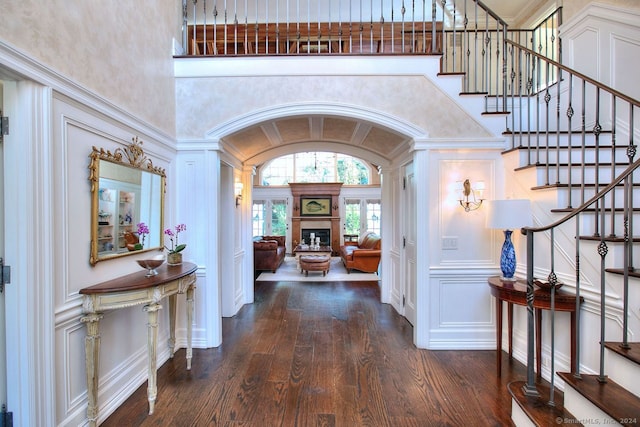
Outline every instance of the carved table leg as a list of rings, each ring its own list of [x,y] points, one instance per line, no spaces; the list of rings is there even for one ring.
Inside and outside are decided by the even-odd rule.
[[[172,358],[174,357],[175,347],[175,331],[176,317],[177,295],[175,294],[168,297],[169,303],[169,325],[170,333],[168,345],[169,346],[170,356]]]
[[[186,289],[187,317],[187,347],[186,352],[187,370],[191,370],[192,352],[192,338],[193,318],[194,296],[194,291],[195,287],[191,285]]]
[[[148,313],[148,386],[147,390],[149,406],[149,415],[153,414],[154,410],[155,402],[157,395],[156,373],[157,361],[157,346],[158,324],[158,311],[163,307],[156,303],[148,304],[142,309]]]
[[[99,374],[98,370],[99,364],[100,334],[99,336],[99,321],[103,316],[98,313],[91,313],[81,318],[81,321],[86,324],[87,330],[87,335],[85,339],[86,375],[88,397],[87,416],[89,422],[89,426],[93,427],[97,426],[98,410],[97,394],[98,390]]]

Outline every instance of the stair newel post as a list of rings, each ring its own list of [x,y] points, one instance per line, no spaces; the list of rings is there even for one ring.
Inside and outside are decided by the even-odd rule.
[[[431,52],[433,53],[437,53],[437,45],[436,40],[437,36],[436,27],[436,0],[432,0],[432,8],[431,29]]]
[[[535,369],[534,353],[535,349],[534,336],[534,295],[534,269],[533,265],[534,259],[534,233],[524,228],[520,231],[527,236],[527,290],[526,294],[527,306],[527,381],[523,388],[523,392],[528,396],[538,397],[540,395],[535,385]]]

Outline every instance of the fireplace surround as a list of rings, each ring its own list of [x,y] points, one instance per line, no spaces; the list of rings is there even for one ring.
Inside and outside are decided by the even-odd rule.
[[[331,246],[333,254],[337,254],[340,247],[340,224],[339,199],[342,183],[289,183],[292,195],[293,204],[292,227],[292,238],[294,245],[304,239],[306,243],[310,243],[310,233],[313,232],[321,239],[321,245]],[[302,209],[301,201],[320,200],[324,208],[312,215]],[[324,230],[329,232],[326,237],[322,234]]]

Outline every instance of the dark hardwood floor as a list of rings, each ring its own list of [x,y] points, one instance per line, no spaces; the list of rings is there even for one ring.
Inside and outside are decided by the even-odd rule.
[[[299,282],[256,282],[255,303],[243,307],[235,317],[223,319],[223,344],[218,348],[194,351],[192,371],[185,370],[185,351],[181,350],[158,370],[158,396],[154,414],[149,417],[145,383],[104,422],[103,426],[454,426],[511,426],[511,403],[507,385],[510,381],[526,379],[524,367],[503,353],[503,375],[497,378],[495,351],[432,351],[417,349],[413,344],[413,327],[390,306],[380,303],[377,282],[349,282],[327,283]]]

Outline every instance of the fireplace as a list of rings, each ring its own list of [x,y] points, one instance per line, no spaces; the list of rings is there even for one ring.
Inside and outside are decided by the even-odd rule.
[[[311,243],[310,240],[310,234],[314,233],[315,237],[320,239],[320,246],[331,246],[331,230],[327,228],[303,228],[301,231],[301,237],[307,244]]]

